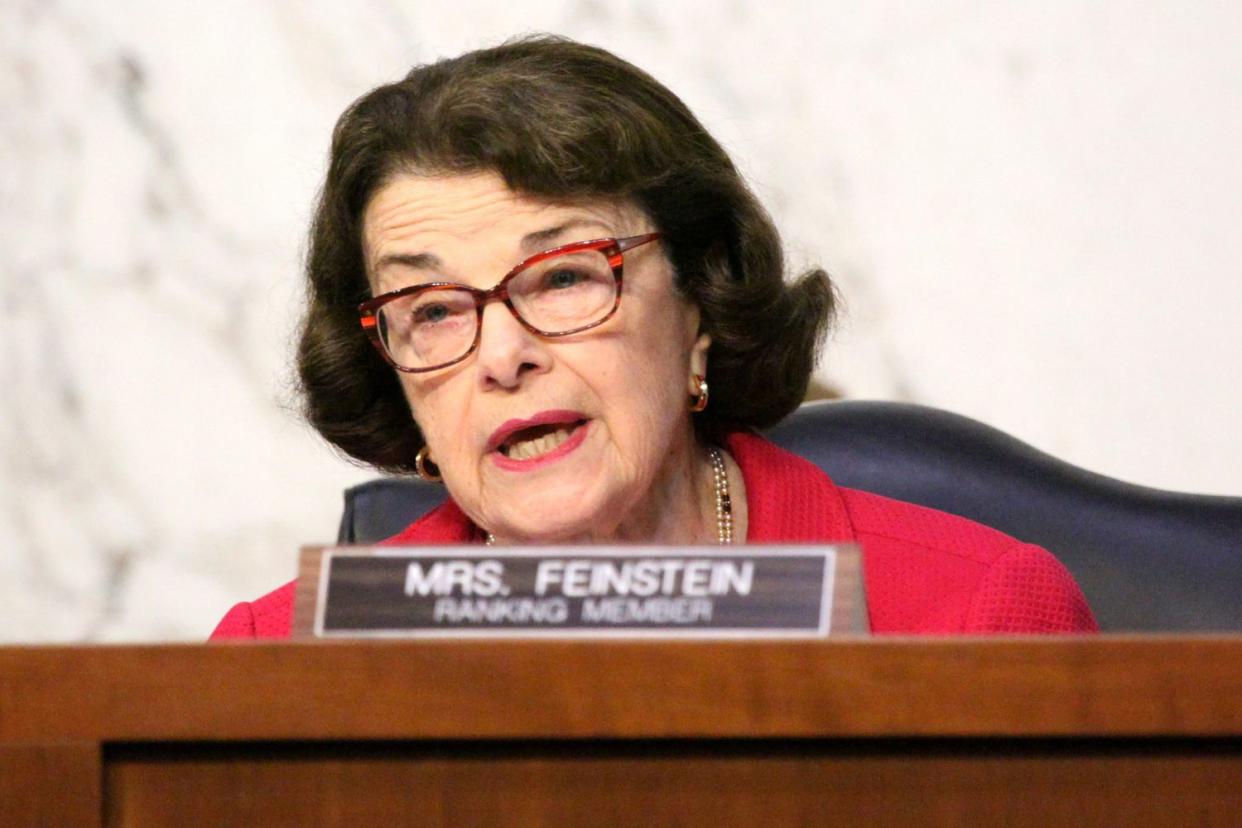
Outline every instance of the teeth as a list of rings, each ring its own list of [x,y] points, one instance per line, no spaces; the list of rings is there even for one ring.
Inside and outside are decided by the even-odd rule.
[[[560,428],[555,431],[538,438],[511,443],[506,454],[509,458],[519,460],[527,460],[548,453],[563,444],[570,437],[570,430],[566,428]]]

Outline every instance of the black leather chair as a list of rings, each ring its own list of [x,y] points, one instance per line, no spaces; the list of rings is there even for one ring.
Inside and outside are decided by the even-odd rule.
[[[1064,463],[998,430],[962,416],[923,406],[893,402],[846,401],[806,404],[767,435],[776,443],[818,464],[839,485],[861,489],[964,516],[1049,549],[1071,570],[1087,597],[1103,630],[1110,631],[1242,630],[1242,499],[1170,492],[1128,484]],[[415,479],[382,478],[347,489],[339,537],[340,543],[367,543],[391,536],[444,498],[444,489]]]

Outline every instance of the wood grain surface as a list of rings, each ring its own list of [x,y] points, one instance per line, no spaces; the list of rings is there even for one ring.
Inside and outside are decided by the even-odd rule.
[[[689,748],[666,744],[585,744],[324,746],[313,762],[303,750],[254,745],[243,749],[162,750],[134,748],[108,762],[109,826],[354,826],[358,825],[739,826],[854,825],[1055,826],[1237,826],[1242,755],[1219,750],[1189,751],[1175,744],[1101,746],[1081,743],[939,745],[923,742],[773,744],[765,742]]]
[[[210,645],[0,648],[0,742],[99,741],[566,738],[770,738],[1015,736],[1242,736],[1242,636],[1195,638],[1112,637],[795,642],[659,643],[511,641],[497,642],[252,643]]]
[[[0,746],[0,826],[18,828],[75,828],[101,825],[102,790],[101,750],[99,743],[63,743],[26,744],[3,742]]]
[[[0,826],[652,825],[1052,825],[1237,826],[1242,805],[1242,636],[679,643],[511,641],[244,643],[184,646],[0,648]]]

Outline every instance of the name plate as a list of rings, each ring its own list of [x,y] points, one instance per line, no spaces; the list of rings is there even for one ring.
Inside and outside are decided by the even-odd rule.
[[[339,637],[694,637],[717,638],[818,637],[832,633],[868,631],[858,549],[851,545],[823,546],[770,545],[734,548],[700,547],[520,547],[487,549],[452,547],[311,547],[303,550],[295,607],[294,636]]]

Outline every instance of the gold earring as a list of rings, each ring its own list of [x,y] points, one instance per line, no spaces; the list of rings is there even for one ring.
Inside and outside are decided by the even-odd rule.
[[[438,469],[430,459],[430,451],[428,446],[424,445],[418,452],[416,456],[416,470],[419,477],[425,481],[430,482],[440,482],[442,479]]]
[[[692,381],[697,385],[698,391],[697,395],[692,395],[690,399],[690,403],[689,407],[692,412],[701,412],[707,407],[709,398],[708,384],[705,377],[701,375],[696,374],[692,376]]]

